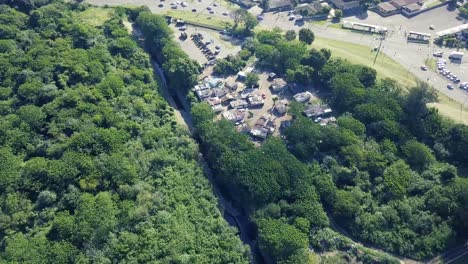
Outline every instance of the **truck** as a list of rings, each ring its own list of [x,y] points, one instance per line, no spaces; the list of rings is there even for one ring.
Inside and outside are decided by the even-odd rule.
[[[464,54],[463,52],[453,51],[452,51],[449,56],[449,59],[454,60],[462,60]]]

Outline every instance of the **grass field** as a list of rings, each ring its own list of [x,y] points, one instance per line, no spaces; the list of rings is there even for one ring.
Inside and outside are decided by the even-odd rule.
[[[329,39],[316,37],[315,41],[313,42],[312,46],[316,48],[327,48],[331,50],[333,57],[340,57],[348,60],[353,63],[365,65],[374,68],[377,72],[379,78],[391,78],[396,80],[406,87],[410,87],[416,85],[416,77],[395,61],[384,54],[380,53],[374,65],[372,64],[374,60],[376,53],[371,51],[369,47],[361,45]],[[438,109],[440,113],[456,122],[461,123],[468,124],[468,102],[461,112],[461,104],[450,99],[446,96],[444,94],[438,93],[440,102],[428,104]],[[432,62],[428,61],[427,66],[431,68]]]
[[[231,25],[231,24],[230,20],[212,16],[197,13],[182,11],[174,10],[170,10],[165,13],[165,14],[174,18],[182,19],[186,21],[201,24],[210,26],[215,27],[220,29],[224,29],[226,27]]]
[[[381,52],[373,66],[373,63],[376,53],[371,51],[369,47],[352,43],[346,42],[323,38],[316,38],[312,45],[314,48],[327,48],[331,50],[333,57],[340,57],[348,60],[353,63],[365,65],[374,68],[378,73],[378,78],[391,78],[396,80],[406,86],[414,86],[416,83],[416,78],[398,63]]]
[[[90,25],[95,27],[100,26],[105,22],[110,19],[113,13],[114,13],[114,9],[112,8],[104,8],[92,7],[80,13],[78,13],[78,19],[83,22]]]
[[[433,71],[437,71],[437,62],[435,58],[426,58],[424,62],[425,64],[429,69]]]

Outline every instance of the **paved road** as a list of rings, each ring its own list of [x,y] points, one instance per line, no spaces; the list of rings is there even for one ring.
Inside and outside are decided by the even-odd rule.
[[[443,51],[446,55],[450,53],[450,49],[436,47],[432,44],[429,45],[425,44],[407,43],[405,35],[405,27],[401,27],[397,24],[388,29],[392,31],[383,43],[381,51],[405,67],[419,79],[427,82],[442,93],[446,95],[450,98],[460,103],[464,103],[468,93],[457,88],[453,90],[447,90],[448,81],[440,75],[430,71],[422,71],[420,68],[424,63],[427,58],[431,58],[434,51]],[[264,19],[261,23],[262,26],[274,27],[278,27],[284,30],[298,30],[303,27],[312,29],[317,36],[342,41],[350,42],[367,46],[370,48],[377,46],[378,41],[375,41],[375,36],[356,33],[346,30],[333,28],[311,23],[306,23],[303,25],[298,25],[293,22],[288,20],[286,11],[278,13],[269,13],[265,14]],[[462,81],[468,81],[468,60],[466,57],[461,65],[450,64],[448,68],[458,75]],[[455,19],[447,18],[447,23],[445,27],[441,26],[440,30],[448,28],[463,23]],[[452,15],[444,6],[433,11],[444,17]],[[406,25],[415,28],[419,24],[414,22]],[[420,24],[425,24],[426,18],[422,17],[424,20]],[[431,11],[423,15],[431,15]],[[419,19],[418,16],[412,19]],[[399,22],[404,23],[403,19]]]
[[[454,11],[447,8],[447,6],[443,6],[409,19],[400,15],[383,18],[372,12],[368,12],[366,15],[346,18],[346,20],[357,21],[365,23],[387,26],[390,30],[390,34],[384,42],[382,52],[395,60],[405,67],[420,80],[425,81],[441,92],[456,102],[467,105],[468,93],[457,88],[453,90],[447,90],[448,81],[441,76],[430,71],[425,72],[420,70],[420,66],[423,65],[426,58],[432,57],[432,53],[436,50],[444,51],[447,55],[452,50],[437,48],[433,45],[417,44],[407,44],[404,32],[410,30],[428,32],[428,25],[434,24],[437,31],[446,29],[464,23],[455,18]],[[278,27],[284,30],[292,29],[297,30],[303,27],[311,28],[317,36],[369,46],[371,48],[376,46],[375,36],[364,35],[345,30],[333,28],[315,24],[307,23],[301,26],[294,24],[294,22],[288,20],[286,12],[277,12],[273,13],[269,12],[264,14],[264,20],[259,24],[271,28]],[[158,6],[161,0],[85,0],[89,3],[102,6],[107,5],[113,6],[118,5],[145,5],[149,7],[152,12],[160,14],[165,13],[169,8],[169,3],[174,1],[164,1],[164,8],[159,8]],[[189,6],[181,9],[188,12],[195,7],[200,12],[205,12],[208,5],[213,6],[214,0],[186,0]],[[448,68],[453,72],[458,75],[463,82],[468,80],[468,58],[465,58],[464,63],[460,65],[449,65]],[[216,13],[212,16],[222,16],[221,12],[228,11],[227,4],[222,0],[218,0],[219,6],[215,8]]]

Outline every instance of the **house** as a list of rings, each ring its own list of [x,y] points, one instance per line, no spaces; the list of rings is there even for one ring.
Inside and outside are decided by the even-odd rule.
[[[377,5],[376,11],[380,13],[383,16],[387,16],[392,15],[398,13],[398,9],[393,5],[388,2],[382,2]]]
[[[254,96],[257,91],[258,91],[257,89],[249,88],[248,89],[244,89],[240,94],[240,98],[243,99],[245,99],[251,96]]]
[[[290,0],[270,0],[269,3],[269,7],[268,11],[279,11],[290,10],[292,7],[292,1]]]
[[[231,101],[237,99],[230,93],[226,94],[223,98],[222,96],[221,101],[223,103]]]
[[[331,115],[332,111],[331,109],[327,107],[322,105],[315,104],[313,105],[307,105],[309,106],[305,107],[304,112],[303,112],[306,117],[314,119],[321,117],[329,117],[327,116]]]
[[[309,92],[303,92],[301,93],[296,94],[293,96],[294,100],[295,100],[300,103],[305,103],[309,101],[312,97],[312,94]]]
[[[250,133],[252,137],[258,138],[263,140],[267,138],[268,134],[268,130],[264,128],[255,128],[251,130]]]
[[[234,123],[243,123],[246,115],[247,111],[243,111],[235,109],[231,110],[229,110],[222,113],[223,118]]]
[[[320,2],[317,1],[309,4],[301,4],[296,7],[295,10],[296,13],[300,14],[305,17],[310,17],[322,12],[323,8],[324,8]]]
[[[413,3],[415,4],[410,4],[402,8],[402,13],[407,16],[411,16],[416,14],[421,10],[422,6],[417,3]]]
[[[248,102],[246,100],[240,99],[235,100],[230,102],[230,107],[234,109],[246,108],[248,106]]]
[[[245,72],[241,71],[240,70],[237,74],[237,77],[240,81],[244,81],[246,79],[247,75]]]
[[[247,100],[248,102],[250,107],[262,107],[264,105],[264,101],[261,95],[256,95],[254,96],[248,97]]]
[[[217,78],[213,78],[211,79],[206,82],[210,88],[215,88],[222,85],[223,83],[223,81],[221,79]]]
[[[282,100],[280,101],[276,104],[274,109],[276,112],[276,113],[280,115],[284,115],[287,111],[287,102],[286,100]]]
[[[236,129],[239,133],[244,134],[250,134],[251,128],[246,124],[242,124],[238,126],[237,125]]]
[[[223,111],[224,111],[224,109],[222,105],[218,104],[213,106],[212,105],[212,109],[215,113],[219,113]]]
[[[238,86],[239,85],[235,82],[236,83],[225,83],[225,87],[231,91],[232,91],[232,92],[237,90]]]
[[[217,97],[221,97],[220,98],[226,95],[229,91],[228,89],[224,87],[219,87],[221,88],[217,88],[213,89],[213,95]]]
[[[396,8],[399,10],[400,10],[405,6],[417,3],[422,0],[393,0],[389,2],[391,4]]]
[[[205,98],[205,101],[211,106],[213,106],[221,104],[221,100],[217,97],[208,97],[210,98]]]
[[[202,90],[198,90],[194,92],[196,92],[196,94],[200,100],[204,100],[203,99],[208,97],[211,96],[212,92],[211,89],[206,89]]]
[[[337,8],[342,10],[343,12],[347,12],[355,10],[360,8],[361,4],[361,0],[330,0],[330,3]]]
[[[270,86],[271,90],[275,93],[283,92],[284,91],[288,88],[288,84],[286,82],[283,78],[277,78],[273,80]]]

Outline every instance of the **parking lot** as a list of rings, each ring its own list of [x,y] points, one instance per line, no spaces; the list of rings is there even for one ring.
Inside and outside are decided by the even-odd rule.
[[[110,6],[120,6],[124,5],[135,6],[147,6],[154,14],[165,14],[169,11],[183,11],[195,15],[206,15],[221,18],[227,18],[235,7],[227,1],[223,0],[215,0],[217,1],[209,0],[153,0],[86,0],[87,3],[99,6],[109,5]],[[175,8],[170,3],[178,3]],[[207,9],[209,6],[211,10]],[[186,3],[183,6],[182,3]]]
[[[432,33],[435,33],[442,30],[457,26],[464,23],[456,18],[457,14],[456,9],[451,9],[447,6],[443,6],[438,8],[428,11],[411,18],[408,18],[400,14],[393,15],[388,17],[383,17],[375,13],[370,11],[365,14],[343,18],[346,20],[363,23],[383,26],[388,27],[389,30],[398,30],[401,28],[402,30]],[[430,24],[434,26],[434,30],[429,29]]]
[[[190,36],[193,35],[202,34],[203,38],[203,43],[209,42],[209,44],[205,46],[214,53],[217,50],[220,52],[216,56],[216,58],[223,58],[229,55],[234,54],[240,51],[240,44],[238,40],[222,35],[217,31],[195,27],[190,25],[186,25],[186,30],[182,31],[178,29],[181,27],[176,27],[176,23],[172,23],[171,27],[174,31],[177,37],[176,40],[180,45],[183,50],[193,59],[197,61],[201,64],[207,63],[209,61],[207,57],[203,53],[202,48],[198,47],[195,42]],[[181,39],[180,36],[183,31],[187,34],[187,39]],[[220,49],[216,49],[217,45]]]

